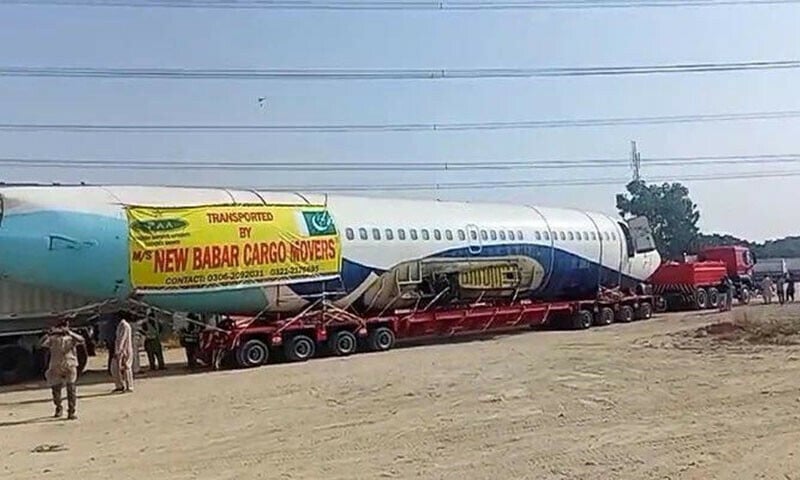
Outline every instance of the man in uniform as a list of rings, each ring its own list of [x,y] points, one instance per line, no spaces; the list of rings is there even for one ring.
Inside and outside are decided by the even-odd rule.
[[[76,404],[77,398],[76,391],[77,371],[78,367],[77,350],[78,345],[82,345],[86,343],[83,337],[71,331],[67,320],[62,320],[57,327],[48,332],[42,343],[43,347],[49,349],[49,358],[48,367],[45,373],[45,377],[51,389],[53,402],[55,406],[55,417],[59,419],[63,415],[62,398],[62,388],[66,385],[68,406],[68,419],[72,420],[76,419]]]
[[[148,315],[142,325],[142,329],[144,336],[144,346],[148,359],[150,370],[162,370],[166,369],[163,353],[163,349],[161,341],[161,323],[152,315]],[[158,365],[156,368],[156,362]]]

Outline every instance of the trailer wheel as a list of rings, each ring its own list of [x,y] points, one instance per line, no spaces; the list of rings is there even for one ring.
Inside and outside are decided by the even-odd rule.
[[[338,356],[347,356],[355,353],[357,346],[357,340],[354,334],[345,330],[341,330],[332,335],[329,340],[329,350]]]
[[[703,288],[698,288],[695,292],[695,297],[694,299],[696,308],[701,310],[707,308],[708,304],[708,296],[706,290],[702,289]]]
[[[719,291],[715,288],[710,288],[708,291],[708,297],[707,304],[708,308],[718,308],[720,303],[720,296]]]
[[[606,326],[612,324],[614,320],[614,311],[609,307],[602,307],[596,315],[594,324],[600,326]]]
[[[636,320],[646,320],[651,318],[652,316],[653,309],[651,304],[647,302],[643,302],[645,303],[641,303],[636,313]]]
[[[370,351],[386,351],[392,348],[395,342],[395,334],[390,328],[383,326],[375,329],[370,332],[367,340]]]
[[[739,302],[740,302],[745,305],[749,304],[751,299],[751,294],[748,288],[744,287],[742,287],[739,294]]]
[[[300,334],[293,337],[290,341],[285,344],[285,352],[287,359],[293,362],[301,362],[306,361],[314,356],[316,348],[314,341],[308,336]]]
[[[35,361],[32,352],[18,345],[5,345],[0,348],[0,384],[12,384],[33,378]]]
[[[588,329],[592,326],[593,322],[593,316],[591,312],[587,310],[581,310],[573,316],[572,319],[572,328],[576,330]]]
[[[266,343],[258,339],[250,339],[239,346],[235,356],[236,362],[239,367],[246,368],[258,367],[267,363],[269,359],[269,349]]]
[[[617,313],[617,321],[621,323],[628,323],[634,320],[634,313],[633,308],[627,305],[623,305],[625,306],[621,306]]]

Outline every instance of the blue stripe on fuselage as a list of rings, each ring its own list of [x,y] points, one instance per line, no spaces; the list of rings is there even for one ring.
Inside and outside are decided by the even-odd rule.
[[[127,220],[122,217],[117,218],[85,213],[57,211],[42,211],[33,213],[6,215],[0,228],[0,273],[18,281],[97,298],[126,297],[132,290],[129,277]],[[619,272],[560,249],[552,249],[547,245],[523,244],[484,245],[478,255],[471,254],[468,247],[450,249],[435,254],[428,258],[466,258],[520,255],[535,259],[545,267],[546,283],[533,296],[545,299],[593,295],[597,286],[598,274],[602,274],[604,286],[612,286],[619,282]],[[211,309],[212,305],[231,307],[231,311],[262,309],[266,300],[260,287],[250,287],[227,291],[157,295],[160,305],[169,305],[178,310]],[[365,281],[371,273],[381,274],[385,271],[344,258],[340,280],[294,284],[290,288],[301,296],[318,295],[323,292],[351,292]],[[622,275],[623,285],[632,285],[640,281]]]

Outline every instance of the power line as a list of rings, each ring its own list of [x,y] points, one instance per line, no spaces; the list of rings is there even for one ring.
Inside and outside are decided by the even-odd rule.
[[[151,8],[214,9],[264,9],[287,10],[570,10],[579,9],[697,7],[792,4],[800,3],[800,0],[646,0],[642,1],[626,0],[505,0],[498,1],[482,0],[460,1],[382,0],[176,0],[4,0],[5,5],[111,7]]]
[[[800,60],[776,60],[717,63],[695,63],[648,65],[569,67],[442,69],[200,69],[178,68],[123,68],[0,66],[0,77],[75,78],[107,78],[144,79],[227,80],[419,80],[520,78],[606,76],[688,73],[702,73],[759,70],[783,70],[800,68]]]
[[[67,159],[0,157],[0,166],[18,168],[56,168],[134,170],[170,170],[175,169],[247,171],[311,171],[334,172],[361,171],[448,171],[453,172],[482,170],[573,169],[596,168],[622,168],[630,166],[628,160],[611,158],[599,158],[572,160],[548,159],[505,161],[404,162],[275,162],[253,161],[221,161],[215,162],[201,161],[106,159]],[[666,167],[712,165],[739,165],[750,166],[800,163],[800,154],[765,154],[761,155],[740,155],[661,157],[643,159],[644,165],[650,167]]]
[[[498,130],[560,128],[697,123],[732,121],[786,119],[800,117],[800,110],[784,111],[688,115],[628,117],[581,119],[540,120],[499,122],[451,123],[363,124],[317,125],[183,125],[65,124],[0,123],[0,132],[53,132],[76,133],[104,133],[108,132],[131,133],[336,133],[381,132],[447,131]]]
[[[612,178],[593,178],[562,180],[475,182],[430,183],[384,184],[331,185],[265,186],[242,186],[229,188],[271,191],[330,192],[396,191],[424,191],[449,190],[499,188],[570,187],[616,185],[625,184],[630,180],[624,177]],[[762,179],[796,177],[800,176],[800,170],[784,170],[782,171],[711,174],[693,175],[673,175],[648,178],[649,182],[671,182],[718,181],[748,179]],[[220,188],[220,186],[198,185],[150,185],[155,186],[190,188]],[[0,182],[1,186],[30,185],[45,185],[26,183]],[[81,186],[92,185],[88,183],[80,183]],[[55,184],[57,185],[70,186],[67,184]]]

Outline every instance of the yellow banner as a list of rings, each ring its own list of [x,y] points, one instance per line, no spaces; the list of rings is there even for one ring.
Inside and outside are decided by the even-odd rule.
[[[274,205],[239,205],[172,208],[128,207],[127,212],[129,224],[130,270],[132,287],[142,290],[191,289],[329,278],[339,274],[341,266],[341,247],[340,238],[329,212],[322,206]]]

